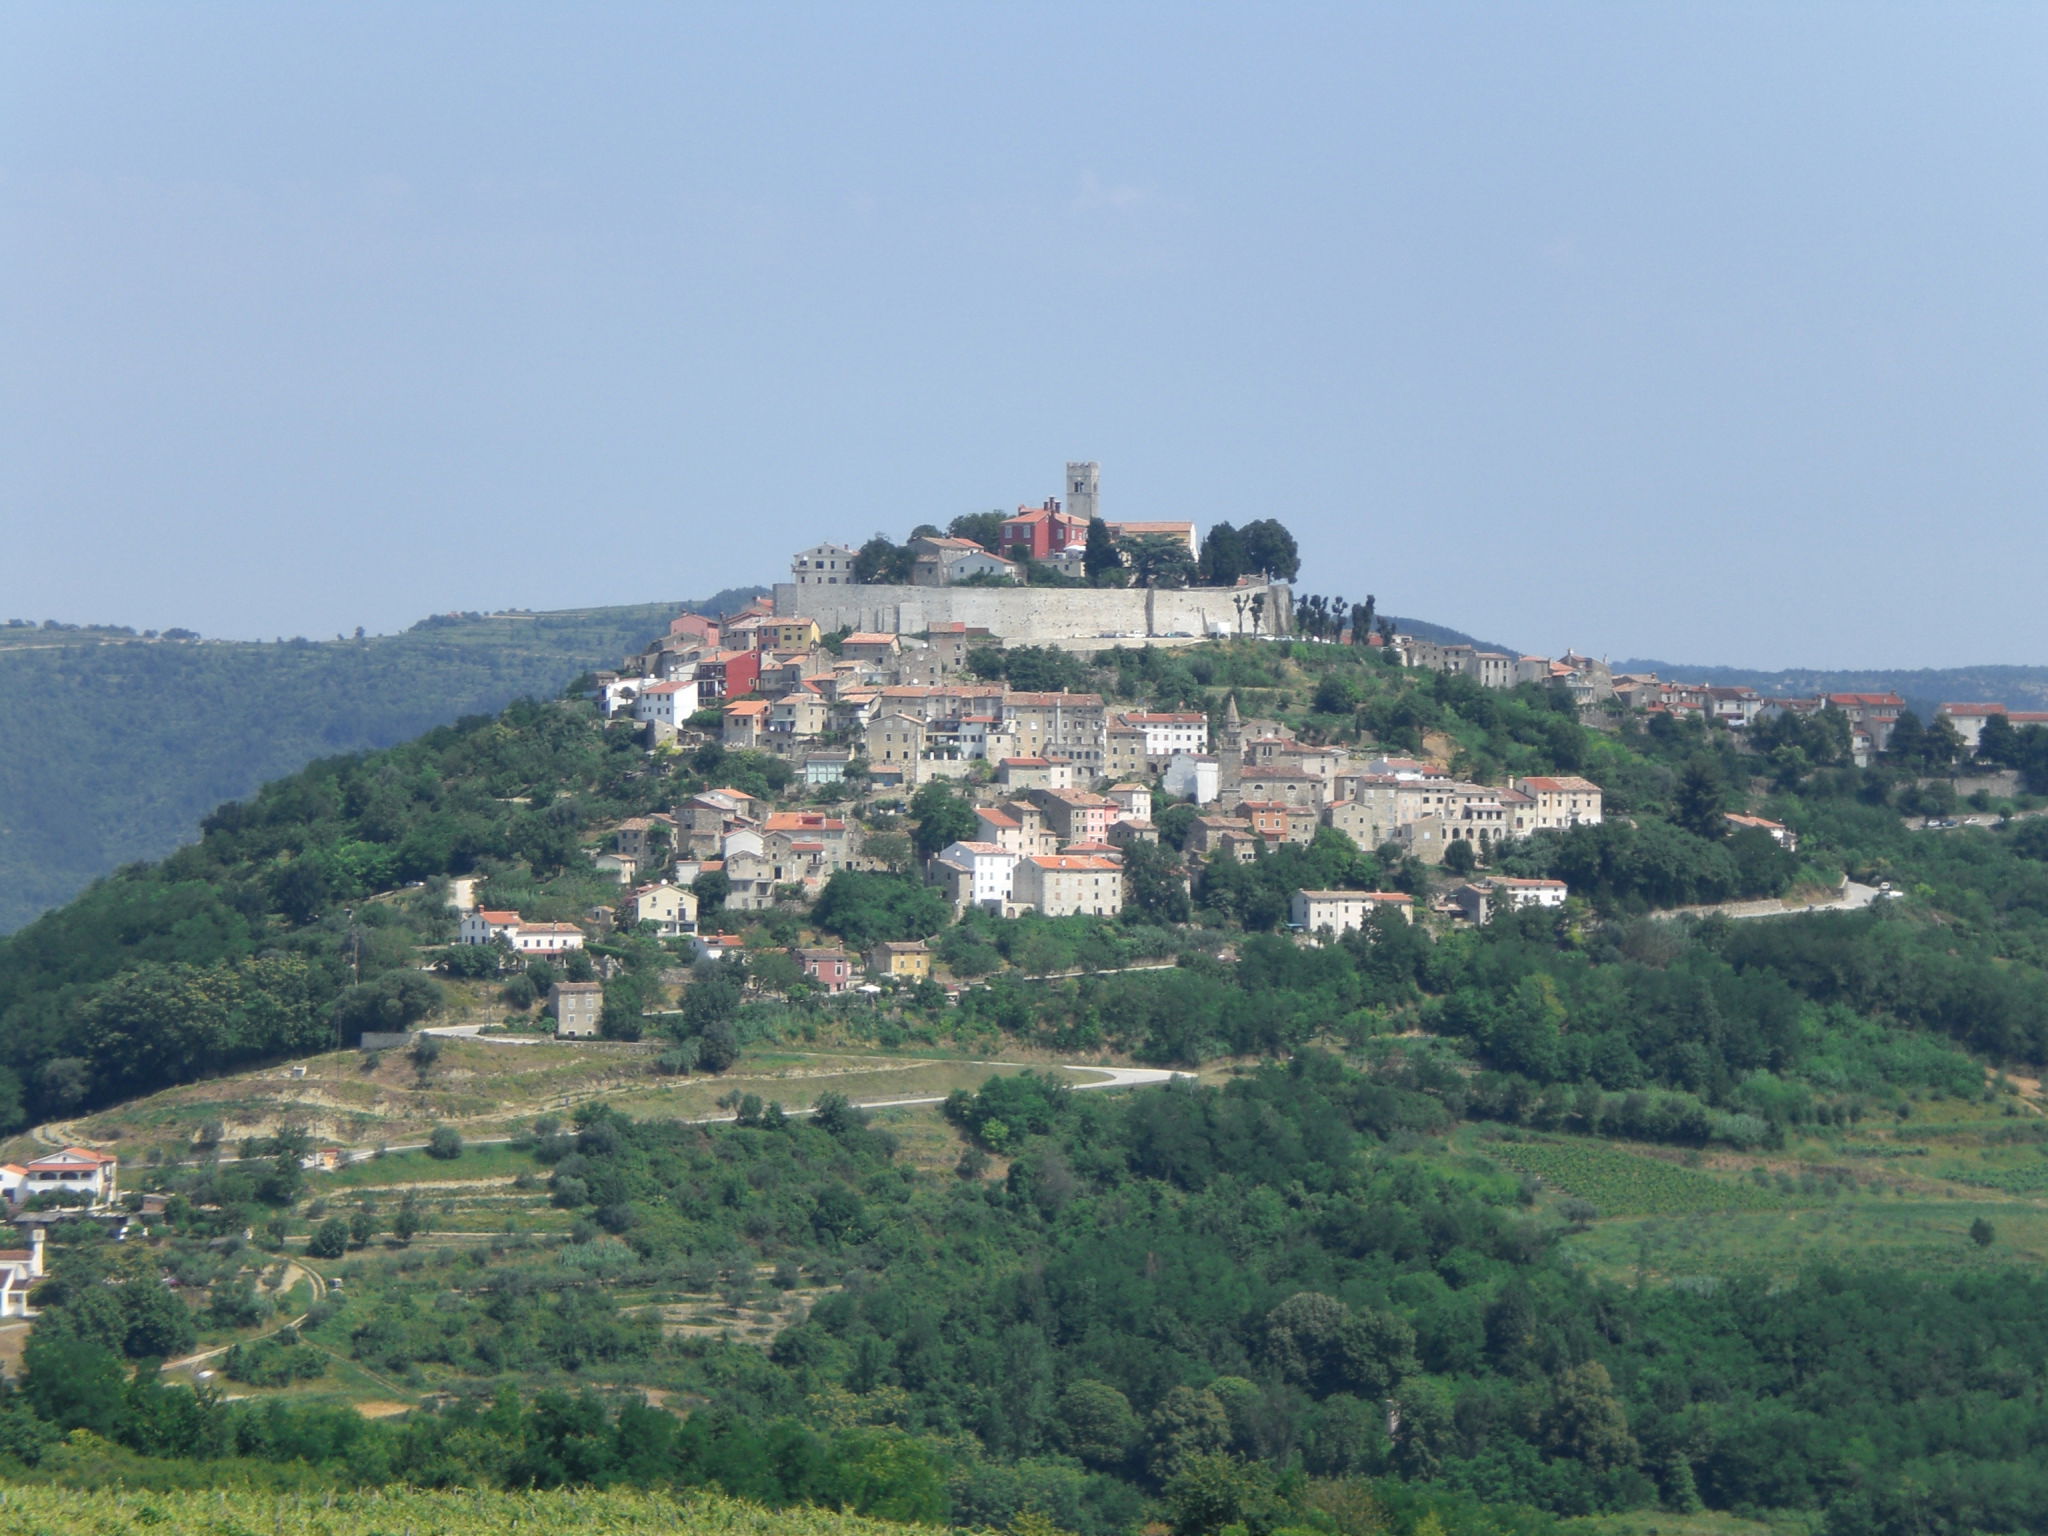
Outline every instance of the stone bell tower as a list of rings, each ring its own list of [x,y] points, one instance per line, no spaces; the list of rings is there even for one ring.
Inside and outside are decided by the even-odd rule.
[[[1075,516],[1090,520],[1098,518],[1099,464],[1093,461],[1083,462],[1069,461],[1066,465],[1063,498],[1065,510]]]

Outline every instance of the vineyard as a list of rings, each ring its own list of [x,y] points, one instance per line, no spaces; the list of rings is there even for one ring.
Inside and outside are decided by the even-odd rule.
[[[1538,1179],[1553,1190],[1590,1203],[1600,1215],[1666,1215],[1708,1210],[1777,1209],[1786,1203],[1780,1191],[1722,1178],[1652,1157],[1637,1155],[1598,1143],[1539,1140],[1514,1141],[1498,1140],[1487,1144],[1487,1153],[1498,1162]]]
[[[384,1490],[316,1495],[204,1490],[167,1493],[87,1491],[39,1486],[0,1487],[0,1533],[14,1536],[360,1536],[657,1536],[901,1536],[902,1527],[810,1509],[774,1511],[712,1495],[682,1497],[617,1490],[526,1492]]]
[[[2037,1196],[2048,1194],[2048,1161],[1994,1169],[1972,1168],[1953,1171],[1945,1168],[1935,1170],[1938,1176],[1948,1178],[1956,1182],[2018,1196]]]

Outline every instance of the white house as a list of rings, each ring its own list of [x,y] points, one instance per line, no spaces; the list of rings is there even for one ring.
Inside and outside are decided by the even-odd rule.
[[[503,942],[516,953],[540,958],[584,947],[584,934],[575,924],[528,922],[515,911],[479,909],[464,914],[460,921],[458,942],[465,945],[482,946]]]
[[[22,1172],[14,1202],[21,1203],[43,1194],[68,1193],[86,1196],[91,1206],[104,1206],[116,1199],[118,1159],[111,1155],[75,1146],[41,1156],[21,1165]]]
[[[1290,921],[1293,927],[1305,933],[1316,934],[1326,929],[1337,934],[1362,929],[1373,912],[1384,912],[1412,922],[1412,897],[1406,893],[1344,890],[1296,890],[1290,898]]]
[[[693,678],[656,683],[643,687],[634,701],[634,718],[643,723],[651,723],[672,730],[686,722],[698,709],[699,683]]]
[[[1214,802],[1218,798],[1220,781],[1220,766],[1216,757],[1183,752],[1173,755],[1162,775],[1162,787],[1167,794],[1203,805]]]
[[[1018,853],[993,842],[963,840],[951,844],[940,853],[939,859],[969,872],[964,896],[967,903],[1000,915],[1011,900],[1015,873],[1020,857]]]
[[[1563,907],[1568,895],[1566,881],[1496,876],[1462,886],[1455,894],[1455,899],[1466,917],[1477,923],[1487,922],[1496,903],[1513,910],[1534,907],[1547,909]]]
[[[508,944],[521,923],[517,911],[476,908],[464,913],[460,919],[458,942],[465,945],[479,946],[497,943],[503,938]]]
[[[44,1228],[39,1224],[29,1228],[27,1248],[0,1250],[0,1318],[23,1318],[29,1315],[27,1295],[44,1275]]]
[[[1209,744],[1209,727],[1206,715],[1200,712],[1126,712],[1120,718],[1124,724],[1142,731],[1144,738],[1144,753],[1149,763],[1165,762],[1179,754],[1198,755],[1206,752]]]

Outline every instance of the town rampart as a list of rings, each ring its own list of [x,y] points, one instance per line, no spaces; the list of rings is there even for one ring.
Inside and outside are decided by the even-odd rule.
[[[1038,587],[940,587],[873,585],[822,586],[779,583],[774,588],[776,615],[811,617],[827,632],[843,628],[866,632],[918,634],[938,624],[955,622],[986,629],[1011,644],[1113,637],[1156,637],[1251,633],[1251,615],[1238,610],[1237,598],[1266,594],[1258,630],[1266,635],[1291,631],[1292,599],[1288,586],[1276,583],[1263,587],[1165,589],[1105,589]]]

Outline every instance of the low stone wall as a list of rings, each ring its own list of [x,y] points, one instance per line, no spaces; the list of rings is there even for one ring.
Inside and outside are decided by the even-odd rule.
[[[1260,588],[1123,589],[876,586],[800,586],[783,582],[774,588],[777,616],[810,616],[827,632],[841,628],[882,633],[917,634],[936,624],[956,622],[987,629],[1010,645],[1066,640],[1206,636],[1220,627],[1226,634],[1249,633],[1249,616],[1239,616],[1235,598],[1262,590],[1266,595],[1261,632],[1286,633],[1291,628],[1292,592],[1282,583]]]

